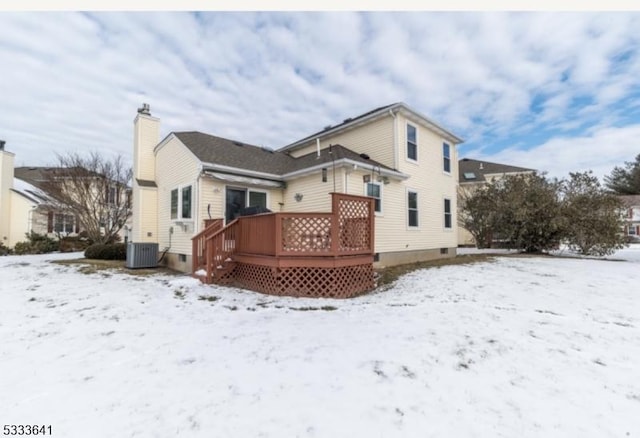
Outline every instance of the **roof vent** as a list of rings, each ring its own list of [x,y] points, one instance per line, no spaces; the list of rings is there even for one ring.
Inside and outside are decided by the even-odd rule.
[[[330,129],[333,127],[330,125],[328,125],[324,127],[323,130],[325,131]]]
[[[237,141],[233,141],[233,144],[237,146],[241,146],[241,147],[245,145],[243,144],[242,143]]]
[[[4,150],[5,145],[6,143],[4,140],[0,140],[0,150]]]
[[[261,146],[261,149],[265,152],[269,153],[273,153],[274,152],[273,150],[268,148],[264,146]]]
[[[150,112],[150,108],[149,104],[145,103],[143,103],[141,108],[137,108],[139,109],[137,110],[139,114],[147,115],[151,115]]]
[[[351,121],[352,120],[354,119],[351,118],[347,118],[343,120],[343,123],[347,123]]]
[[[482,161],[479,165],[479,169],[481,170],[485,169],[484,168]]]
[[[366,153],[362,153],[358,155],[360,156],[360,157],[366,160],[369,160],[370,159],[369,155],[365,154]]]

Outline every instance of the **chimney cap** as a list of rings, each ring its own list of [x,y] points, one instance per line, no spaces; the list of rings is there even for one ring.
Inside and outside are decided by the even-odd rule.
[[[149,115],[151,115],[150,111],[150,107],[149,104],[145,103],[143,103],[141,108],[138,108],[137,112],[140,114]]]

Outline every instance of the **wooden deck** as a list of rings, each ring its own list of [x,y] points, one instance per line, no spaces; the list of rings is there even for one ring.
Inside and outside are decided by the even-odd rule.
[[[374,202],[373,198],[332,193],[332,213],[271,213],[239,218],[221,228],[221,220],[215,221],[193,238],[193,273],[206,283],[233,284],[267,294],[280,295],[323,297],[349,297],[366,292],[374,287],[373,276],[374,232]]]

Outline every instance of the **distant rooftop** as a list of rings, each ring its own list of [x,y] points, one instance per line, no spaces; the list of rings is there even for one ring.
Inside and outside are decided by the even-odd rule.
[[[486,181],[485,175],[490,174],[526,173],[535,171],[535,169],[526,168],[480,160],[476,160],[467,158],[459,159],[459,183],[467,183],[482,182]]]

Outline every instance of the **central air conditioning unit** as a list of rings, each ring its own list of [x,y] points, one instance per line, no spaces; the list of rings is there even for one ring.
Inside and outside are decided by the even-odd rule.
[[[135,243],[131,242],[127,244],[126,262],[125,266],[130,269],[145,268],[155,268],[158,264],[158,243]]]

